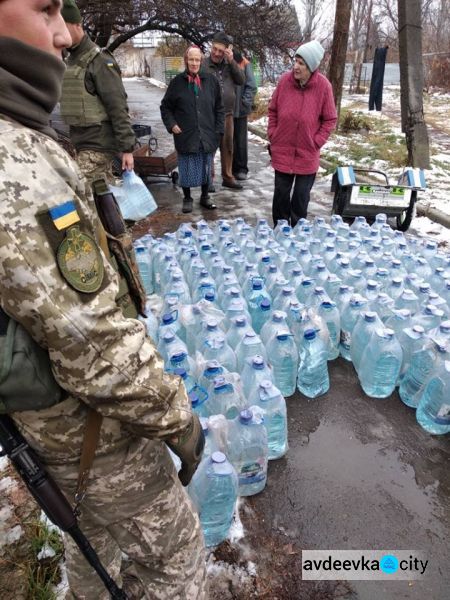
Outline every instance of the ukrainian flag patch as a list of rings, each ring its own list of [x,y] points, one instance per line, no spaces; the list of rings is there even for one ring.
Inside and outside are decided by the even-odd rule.
[[[75,204],[73,200],[70,200],[58,206],[49,209],[50,218],[51,217],[55,226],[59,230],[63,230],[80,221],[80,218],[77,212]]]

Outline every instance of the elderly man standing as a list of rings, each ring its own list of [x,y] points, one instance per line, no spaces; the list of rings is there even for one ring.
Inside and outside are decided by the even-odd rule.
[[[233,156],[234,114],[236,96],[236,87],[245,84],[245,75],[244,70],[240,69],[233,57],[232,44],[232,38],[223,32],[217,32],[212,39],[212,46],[210,56],[205,59],[203,69],[214,74],[219,81],[222,93],[225,113],[224,135],[221,141],[220,146],[222,174],[222,186],[233,189],[242,189],[242,185],[237,182],[232,172]]]
[[[81,14],[74,0],[65,0],[61,12],[72,39],[72,44],[63,83],[61,102],[61,114],[64,120],[70,127],[70,139],[77,152],[77,162],[90,183],[99,178],[105,178],[108,183],[115,183],[112,171],[112,160],[117,153],[122,154],[122,169],[132,170],[134,166],[133,151],[136,140],[131,124],[127,103],[127,96],[122,82],[120,69],[111,53],[98,47],[83,30]]]

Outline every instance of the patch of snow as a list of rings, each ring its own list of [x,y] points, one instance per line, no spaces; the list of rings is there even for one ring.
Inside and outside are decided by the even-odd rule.
[[[149,82],[150,83],[155,86],[160,88],[165,89],[167,88],[167,85],[164,83],[152,78],[146,78]]]
[[[42,547],[40,551],[37,556],[37,560],[42,560],[46,558],[51,558],[55,556],[55,552],[53,548],[47,543],[45,543]]]
[[[14,543],[20,539],[24,533],[23,529],[20,525],[16,525],[6,531],[2,531],[2,535],[0,537],[0,548]]]
[[[54,595],[56,600],[65,600],[67,596],[69,589],[69,585],[67,576],[67,572],[65,563],[62,559],[58,564],[59,572],[60,572],[61,580],[58,585],[53,588]]]
[[[233,544],[244,538],[245,534],[244,528],[240,517],[239,510],[244,501],[243,499],[239,497],[236,504],[233,521],[230,528],[229,534],[227,539]]]
[[[8,457],[4,456],[5,457],[0,457],[0,472],[4,470],[8,467],[9,463],[9,461]]]
[[[16,482],[13,478],[9,477],[4,477],[0,479],[0,493],[3,493],[2,494],[7,490],[11,488],[18,486]]]

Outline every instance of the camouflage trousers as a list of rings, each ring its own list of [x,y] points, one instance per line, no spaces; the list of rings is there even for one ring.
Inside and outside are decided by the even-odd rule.
[[[181,485],[166,446],[159,441],[135,439],[126,448],[111,455],[96,458],[90,477],[86,495],[81,508],[80,527],[98,554],[103,565],[119,586],[123,586],[130,600],[208,600],[204,543],[199,521],[187,494]],[[106,600],[110,598],[100,579],[86,561],[71,538],[65,534],[66,566],[70,590],[66,597],[78,600]],[[49,466],[50,471],[69,497],[73,498],[78,469],[74,466]],[[123,553],[127,558],[123,562]]]
[[[104,178],[107,184],[115,185],[115,178],[112,172],[112,165],[114,154],[92,150],[80,150],[76,156],[76,161],[85,177],[90,185],[97,179]]]

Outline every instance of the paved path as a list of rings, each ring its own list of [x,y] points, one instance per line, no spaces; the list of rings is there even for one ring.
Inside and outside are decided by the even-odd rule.
[[[450,449],[449,436],[445,439],[429,436],[416,424],[414,413],[403,404],[396,393],[386,400],[372,400],[363,394],[351,365],[341,358],[330,363],[331,391],[319,399],[308,401],[297,393],[288,400],[290,449],[286,457],[270,464],[267,489],[261,494],[244,502],[242,512],[247,537],[233,551],[234,561],[253,560],[258,574],[253,584],[256,596],[241,590],[239,582],[230,581],[220,592],[214,591],[214,598],[261,598],[287,600],[322,598],[357,598],[361,600],[444,600],[450,588]],[[301,581],[301,548],[318,549],[421,549],[430,561],[426,577],[422,581],[378,582],[355,581],[344,591]],[[202,211],[197,204],[192,215],[181,215],[181,192],[166,180],[149,184],[160,206],[157,213],[134,227],[136,235],[148,230],[158,235],[165,231],[174,231],[181,222],[203,218],[244,217],[252,224],[259,216],[270,217],[273,176],[264,145],[250,143],[250,176],[243,191],[238,193],[219,187],[214,197],[218,211]],[[158,109],[162,91],[145,83],[130,81],[126,83],[134,118],[153,125],[163,149],[170,141],[159,120]],[[326,185],[319,181],[314,187],[310,210],[312,214],[329,214],[331,199]]]

